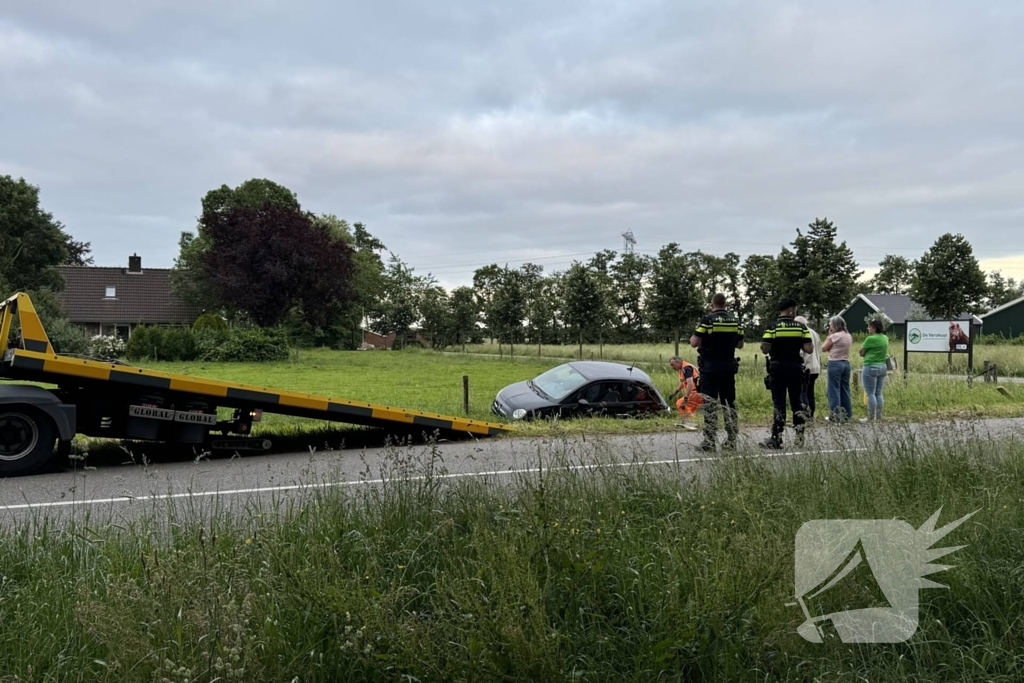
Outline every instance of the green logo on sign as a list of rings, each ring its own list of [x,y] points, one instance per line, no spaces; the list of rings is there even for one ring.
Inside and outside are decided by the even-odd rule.
[[[921,333],[919,329],[915,328],[909,331],[909,340],[911,344],[918,344],[921,340]]]

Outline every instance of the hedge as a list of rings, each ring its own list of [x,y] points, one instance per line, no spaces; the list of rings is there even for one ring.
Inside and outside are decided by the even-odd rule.
[[[131,335],[125,353],[126,358],[132,361],[144,360],[165,361],[261,362],[287,360],[289,356],[289,345],[287,336],[283,330],[266,328],[220,328],[215,325],[202,325],[198,330],[181,327],[166,328],[146,326],[140,326]]]

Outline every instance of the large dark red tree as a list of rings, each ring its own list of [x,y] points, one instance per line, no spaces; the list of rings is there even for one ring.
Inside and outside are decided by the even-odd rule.
[[[336,309],[354,298],[352,249],[342,241],[333,239],[327,232],[316,227],[312,216],[293,206],[268,202],[260,206],[234,206],[204,215],[206,235],[210,244],[199,259],[202,274],[220,301],[245,313],[259,326],[276,325],[293,305],[299,305],[304,319],[312,325],[324,326]]]

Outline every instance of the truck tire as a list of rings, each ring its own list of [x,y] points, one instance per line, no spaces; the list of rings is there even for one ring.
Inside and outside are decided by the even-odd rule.
[[[2,405],[0,409],[0,477],[16,476],[35,473],[41,470],[51,461],[57,436],[55,425],[49,416],[31,406],[19,405]]]

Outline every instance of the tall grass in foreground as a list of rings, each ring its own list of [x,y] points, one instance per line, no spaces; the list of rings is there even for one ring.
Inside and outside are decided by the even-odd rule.
[[[648,464],[641,442],[633,453],[612,452],[600,441],[583,446],[552,443],[532,455],[549,470],[488,480],[450,478],[436,451],[396,451],[382,470],[365,474],[387,480],[344,489],[315,487],[283,500],[248,500],[240,509],[200,508],[190,500],[156,504],[135,521],[37,516],[11,523],[0,544],[0,681],[656,681],[1019,681],[1024,675],[1023,601],[1024,447],[1018,442],[981,439],[962,427],[925,436],[894,427],[857,445],[870,452],[841,452],[790,459],[736,458],[690,467]],[[941,506],[940,525],[982,508],[941,544],[967,546],[943,561],[956,567],[934,578],[950,589],[922,591],[919,632],[901,645],[810,644],[795,634],[803,615],[792,603],[795,533],[805,521],[822,518],[899,518],[918,527]],[[557,469],[583,460],[627,466]]]

